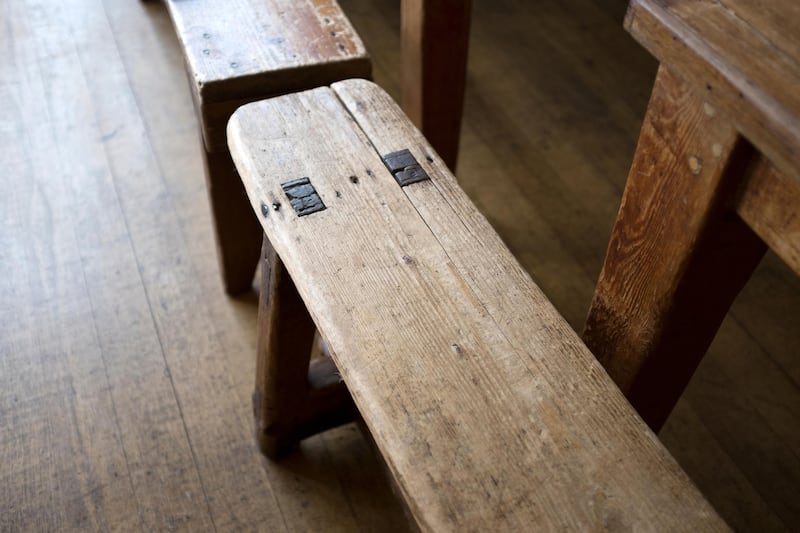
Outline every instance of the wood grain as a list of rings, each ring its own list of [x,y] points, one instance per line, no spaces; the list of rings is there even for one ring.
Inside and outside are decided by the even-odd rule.
[[[746,180],[736,202],[735,211],[796,273],[800,274],[800,206],[800,183],[777,170],[775,166],[762,158],[758,159]]]
[[[46,239],[58,243],[44,256],[68,259],[73,274],[85,260],[85,282],[89,287],[94,321],[68,307],[53,308],[55,318],[85,321],[85,327],[96,330],[109,377],[105,380],[97,361],[77,347],[71,353],[79,368],[58,378],[65,390],[77,385],[78,409],[70,415],[68,397],[46,394],[48,389],[28,392],[9,382],[9,390],[29,402],[42,392],[54,404],[37,416],[47,416],[39,448],[29,449],[21,429],[1,449],[35,473],[23,483],[24,470],[4,470],[3,510],[11,529],[96,530],[107,528],[207,530],[262,527],[280,532],[286,525],[253,442],[247,405],[252,382],[244,390],[231,386],[231,352],[242,348],[229,340],[224,351],[219,340],[226,336],[209,309],[208,289],[198,283],[196,270],[186,251],[176,211],[164,186],[111,31],[100,3],[60,5],[57,10],[36,11],[35,6],[13,6],[8,21],[25,19],[32,23],[25,40],[16,39],[16,50],[28,49],[23,42],[36,42],[35,52],[14,60],[14,68],[3,72],[21,72],[16,62],[24,60],[34,74],[23,76],[34,83],[51,80],[40,90],[20,84],[12,94],[30,115],[36,137],[44,140],[53,135],[50,148],[38,141],[20,154],[37,165],[30,181],[35,196],[9,194],[5,197],[23,209],[35,197],[36,183],[67,183],[67,187],[54,187],[41,206],[58,207],[41,212],[50,221],[36,228],[51,233],[54,225],[76,238],[61,241],[61,234],[50,234]],[[356,529],[352,514],[332,521],[333,509],[348,506],[334,474],[324,474],[325,445],[307,448],[312,458],[285,475],[273,472],[289,502],[282,508],[295,512],[287,519],[293,530],[330,524],[334,530]],[[61,278],[60,266],[42,287],[37,300],[28,288],[23,293],[29,302],[18,307],[35,313],[46,301],[53,301],[59,287],[80,290],[82,277]],[[35,343],[24,355],[36,369],[52,358],[61,361],[59,353]],[[301,492],[324,496],[326,503],[302,507]],[[46,325],[32,321],[27,329],[34,340],[46,332]],[[2,262],[22,274],[37,264],[35,258],[14,265]],[[33,466],[26,458],[28,449],[44,458]],[[116,413],[119,437],[106,413]],[[74,439],[69,432],[73,426],[86,434]],[[15,180],[4,181],[7,187],[20,188]],[[22,376],[14,372],[4,374],[15,381]],[[11,234],[25,243],[25,233]],[[79,441],[92,447],[80,451]],[[17,146],[11,138],[3,146]],[[37,74],[45,64],[47,75]],[[113,406],[102,403],[110,396]],[[22,127],[27,120],[14,119]]]
[[[688,81],[696,91],[704,93],[706,98],[729,118],[738,129],[787,176],[800,180],[800,80],[800,31],[800,7],[792,0],[777,0],[770,2],[751,2],[740,0],[681,0],[665,2],[654,0],[632,0],[624,23],[634,37],[664,64]]]
[[[584,340],[644,419],[657,431],[663,424],[709,346],[731,304],[767,249],[762,241],[727,209],[753,152],[724,118],[717,116],[713,108],[666,68],[660,67],[603,267],[597,284],[584,331]]]
[[[225,150],[225,125],[230,114],[237,106],[247,101],[322,85],[350,77],[369,77],[371,69],[369,58],[363,44],[335,0],[238,0],[226,2],[223,9],[213,0],[190,1],[168,0],[167,5],[184,51],[190,85],[200,113],[206,147],[210,151]]]
[[[468,0],[402,0],[402,106],[414,124],[418,126],[441,156],[450,169],[455,169],[458,151],[466,76],[472,2]]]
[[[231,372],[221,353],[217,324],[206,309],[205,292],[197,283],[195,266],[189,258],[176,211],[168,194],[132,92],[117,89],[130,83],[114,45],[96,53],[96,62],[82,61],[82,67],[92,81],[87,85],[92,101],[92,122],[105,137],[104,148],[112,176],[116,212],[127,231],[135,258],[131,265],[136,274],[134,284],[146,299],[148,310],[140,319],[157,331],[157,340],[163,368],[156,374],[167,381],[179,407],[175,422],[187,441],[187,456],[198,473],[200,487],[187,492],[204,501],[203,511],[216,527],[243,527],[255,521],[262,521],[278,529],[284,528],[282,516],[269,482],[257,459],[245,453],[247,444],[254,450],[248,425],[250,418],[232,384]],[[71,28],[78,50],[87,53],[97,42],[114,43],[114,37],[101,5],[96,5]],[[143,448],[152,454],[147,465],[160,464],[155,459],[164,456],[167,443]],[[182,490],[176,500],[187,507],[189,516],[199,508]],[[139,418],[135,426],[148,431],[148,418]],[[141,410],[158,424],[160,413]],[[153,499],[159,498],[158,491],[153,490]],[[223,452],[239,449],[241,454]]]
[[[251,290],[260,244],[260,229],[249,209],[228,154],[225,142],[225,126],[233,110],[244,103],[270,96],[318,86],[349,77],[370,76],[371,64],[361,41],[335,0],[305,0],[298,2],[286,0],[257,1],[243,0],[221,4],[206,0],[189,2],[175,0],[166,2],[184,54],[191,93],[199,119],[205,150],[206,174],[214,218],[221,274],[226,291],[233,296]]]
[[[137,260],[118,201],[106,144],[94,117],[97,102],[91,88],[96,81],[85,69],[85,36],[105,29],[92,17],[77,21],[79,11],[64,3],[41,11],[26,2],[2,4],[3,18],[15,22],[20,33],[5,38],[13,39],[15,54],[4,54],[3,72],[14,73],[18,84],[2,84],[9,105],[3,107],[4,118],[18,126],[4,132],[2,159],[17,179],[3,181],[4,228],[16,228],[5,237],[3,267],[3,307],[13,312],[3,319],[3,414],[2,448],[5,459],[0,504],[3,530],[29,524],[29,529],[74,530],[124,528],[213,527],[202,482],[192,453],[156,329],[150,318],[150,305],[142,285],[127,282],[139,276]]]
[[[368,82],[354,80],[333,85],[336,92],[320,89],[245,106],[233,115],[228,131],[232,153],[255,209],[282,201],[281,176],[309,176],[328,209],[299,219],[287,208],[261,216],[262,226],[288,269],[418,523],[423,530],[552,527],[604,527],[725,528],[721,521],[630,407],[596,361],[521,268],[461,190],[441,160],[386,94]],[[400,189],[381,162],[379,154],[408,146],[434,180]]]

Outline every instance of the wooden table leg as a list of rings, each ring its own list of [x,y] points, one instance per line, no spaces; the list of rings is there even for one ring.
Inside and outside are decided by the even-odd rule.
[[[450,169],[454,171],[457,158],[465,85],[472,0],[402,0],[402,108],[415,124],[423,133]]]
[[[262,248],[262,279],[258,318],[259,331],[255,389],[253,403],[257,438],[261,452],[271,458],[276,459],[295,449],[301,439],[352,420],[356,412],[351,399],[330,357],[323,357],[310,363],[315,327],[292,281],[268,240],[264,236]]]
[[[734,299],[765,252],[766,246],[730,208],[736,188],[750,169],[754,150],[738,136],[734,128],[700,97],[691,92],[685,83],[662,66],[657,76],[619,212],[586,323],[584,340],[650,427],[660,429],[695,370]]]
[[[206,178],[214,225],[220,269],[225,290],[228,294],[233,295],[252,290],[253,279],[259,259],[260,240],[263,230],[255,217],[230,155],[228,151],[212,153],[205,151]]]

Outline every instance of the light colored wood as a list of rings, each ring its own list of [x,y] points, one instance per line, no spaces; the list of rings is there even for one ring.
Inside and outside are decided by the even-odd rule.
[[[632,0],[625,23],[631,34],[660,61],[685,79],[733,122],[736,127],[782,172],[796,180],[800,180],[800,48],[800,7],[795,0],[774,0],[770,2],[753,2],[745,0],[679,0],[666,3],[655,0]]]
[[[630,407],[590,353],[530,279],[461,190],[438,156],[387,95],[371,82],[354,80],[324,88],[244,106],[233,115],[228,130],[231,150],[255,211],[281,201],[283,207],[260,214],[261,224],[292,277],[417,522],[423,530],[589,528],[726,529],[721,520]],[[408,147],[434,180],[399,188],[378,155]],[[290,208],[280,187],[282,180],[309,176],[328,209],[300,218]]]
[[[737,212],[742,218],[796,273],[800,275],[800,181],[794,180],[777,170],[775,166],[761,157],[755,164],[740,193],[735,207]]]
[[[225,150],[225,124],[231,112],[245,101],[317,86],[350,77],[369,77],[371,69],[369,58],[363,44],[335,0],[238,0],[221,4],[212,0],[189,1],[168,0],[167,4],[184,52],[192,92],[202,118],[203,135],[209,151]]]
[[[532,3],[516,0],[498,0],[489,4],[475,3],[472,46],[458,180],[536,282],[576,330],[582,328],[622,194],[657,65],[651,56],[623,31],[617,32],[625,6],[622,2],[547,1]],[[734,529],[746,531],[761,523],[764,530],[789,530],[798,520],[800,463],[794,450],[800,449],[800,388],[800,362],[796,348],[800,343],[799,279],[769,252],[733,305],[717,337],[681,400],[697,414],[696,425],[685,422],[687,410],[675,410],[659,435],[706,496]],[[701,431],[708,431],[720,453],[708,448],[690,448]],[[746,483],[728,484],[727,479],[744,478]],[[603,16],[606,9],[618,11],[614,18]]]
[[[439,153],[450,169],[455,169],[458,151],[466,76],[470,24],[472,4],[471,0],[402,0],[402,106],[414,124],[418,126],[432,145]]]
[[[174,503],[165,505],[158,523],[168,519],[180,526],[193,512],[207,516],[207,527],[241,527],[261,520],[279,530],[284,528],[281,512],[260,461],[244,453],[240,455],[224,452],[244,445],[251,436],[248,412],[243,411],[227,365],[220,356],[221,346],[217,336],[218,327],[204,307],[204,290],[195,281],[195,266],[188,256],[176,212],[167,193],[133,94],[130,90],[119,90],[130,82],[119,57],[113,33],[101,4],[97,2],[82,10],[65,4],[64,10],[81,14],[77,21],[69,26],[75,49],[86,55],[98,42],[105,43],[101,51],[93,52],[96,62],[81,59],[80,69],[90,81],[85,83],[91,104],[90,123],[96,127],[113,181],[105,207],[125,230],[132,272],[123,278],[140,292],[147,308],[133,319],[151,327],[157,348],[140,347],[147,353],[157,355],[161,365],[155,374],[165,381],[176,402],[175,425],[187,443],[182,453],[171,452],[170,439],[148,428],[151,423],[159,426],[160,412],[141,408],[135,424],[152,441],[143,443],[142,448],[150,454],[141,476],[173,453],[191,463],[197,472],[199,487],[179,492],[175,500],[188,509],[181,513]],[[177,471],[167,465],[152,484],[167,482]],[[111,290],[106,296],[118,306],[127,309]],[[151,489],[153,499],[159,499],[158,491]],[[104,270],[113,280],[114,270]]]

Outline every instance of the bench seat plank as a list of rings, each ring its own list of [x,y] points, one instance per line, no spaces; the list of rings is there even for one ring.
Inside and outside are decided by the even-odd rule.
[[[167,4],[179,39],[183,47],[193,98],[202,116],[204,140],[209,151],[225,150],[225,123],[235,108],[248,101],[327,84],[350,77],[369,77],[371,72],[370,60],[361,40],[335,0],[168,0]]]
[[[428,144],[386,94],[368,81],[351,80],[323,88],[247,105],[233,115],[228,130],[231,151],[262,226],[301,294],[418,525],[424,530],[513,530],[568,529],[723,530],[725,525],[630,406],[584,345],[519,265]],[[432,179],[400,188],[381,160],[381,154],[408,148]],[[308,176],[327,209],[298,218],[285,197],[280,184]]]

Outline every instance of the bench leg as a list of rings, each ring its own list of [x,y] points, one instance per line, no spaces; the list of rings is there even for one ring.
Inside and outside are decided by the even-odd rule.
[[[204,149],[208,192],[211,205],[220,268],[226,292],[232,296],[252,289],[253,279],[258,262],[261,241],[262,229],[254,215],[245,191],[229,153],[225,152],[211,153]]]
[[[423,133],[448,167],[454,171],[457,158],[465,88],[472,0],[402,0],[402,107],[411,120]]]
[[[607,253],[590,309],[584,333],[585,342],[651,428],[658,432],[690,379],[735,298],[765,252],[766,246],[729,208],[739,182],[749,169],[753,150],[721,116],[664,67],[660,67]]]
[[[258,319],[258,347],[255,390],[253,400],[256,431],[260,450],[269,457],[276,459],[295,449],[301,439],[353,420],[355,409],[345,386],[341,380],[331,358],[326,356],[310,361],[314,341],[315,327],[292,281],[268,240],[264,236],[262,250],[262,277]]]

